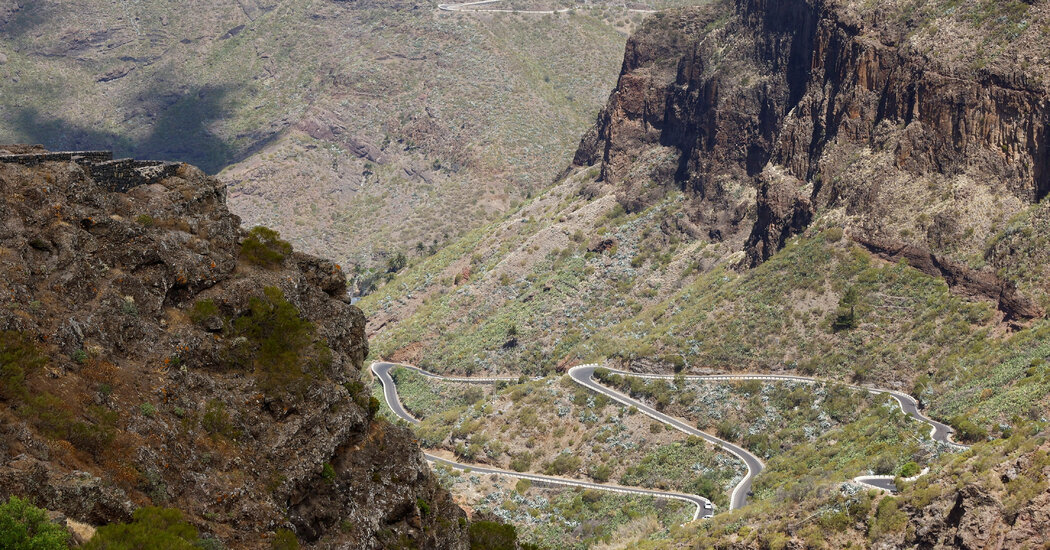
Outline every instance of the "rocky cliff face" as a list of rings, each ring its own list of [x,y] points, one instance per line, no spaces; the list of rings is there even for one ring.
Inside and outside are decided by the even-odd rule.
[[[267,537],[279,528],[291,528],[302,542],[321,548],[378,548],[412,540],[421,548],[464,548],[463,513],[439,487],[407,430],[373,419],[375,408],[360,377],[367,349],[362,312],[350,305],[339,265],[292,251],[267,235],[248,236],[227,209],[224,185],[185,164],[161,182],[115,193],[75,162],[47,162],[31,167],[0,162],[0,349],[5,363],[0,396],[0,495],[17,494],[74,518],[98,524],[127,519],[135,507],[148,504],[178,507],[205,533],[237,548],[269,547]]]
[[[919,6],[839,0],[733,0],[655,17],[629,42],[618,86],[576,155],[576,165],[601,163],[603,179],[618,186],[620,201],[629,209],[641,208],[669,187],[681,187],[693,196],[693,221],[708,229],[711,238],[740,244],[752,264],[763,261],[820,218],[846,227],[852,237],[917,248],[937,258],[982,268],[985,242],[1003,228],[1007,219],[1044,198],[1050,190],[1050,97],[1047,90],[1045,29],[1050,9],[1047,2],[929,2]],[[1040,307],[1022,299],[1022,304],[1002,304],[1005,315],[1020,318],[1043,315]],[[995,280],[996,289],[1010,284]]]

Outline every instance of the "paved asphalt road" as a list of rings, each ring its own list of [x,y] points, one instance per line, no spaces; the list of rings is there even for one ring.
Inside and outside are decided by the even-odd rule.
[[[439,9],[445,11],[487,12],[513,13],[536,14],[547,14],[564,13],[570,11],[570,8],[563,8],[556,10],[538,10],[504,9],[479,8],[476,6],[483,6],[493,4],[503,0],[480,0],[471,2],[448,4],[438,4]]]
[[[916,420],[931,426],[930,434],[931,438],[939,442],[961,449],[968,448],[951,440],[952,429],[948,426],[927,417],[920,412],[918,402],[911,396],[899,391],[848,384],[842,384],[847,387],[875,394],[886,394],[896,400],[904,413]],[[814,384],[826,383],[830,384],[839,383],[835,381],[802,376],[784,375],[739,374],[731,375],[686,375],[682,377],[686,380],[707,381],[733,381],[750,380],[773,381],[787,381]],[[634,373],[610,369],[610,373],[648,379],[674,380],[675,376],[671,375]]]
[[[571,368],[568,373],[573,381],[591,390],[604,395],[622,404],[634,407],[648,416],[690,435],[702,438],[724,449],[744,462],[748,472],[731,493],[730,508],[737,509],[745,505],[750,491],[753,479],[765,467],[760,459],[741,447],[701,431],[679,419],[664,414],[649,406],[626,395],[602,385],[593,379],[593,374],[599,365],[591,364]]]
[[[713,512],[713,506],[709,500],[697,495],[644,489],[607,484],[602,484],[570,479],[504,470],[485,466],[462,464],[433,455],[424,453],[428,461],[467,471],[483,474],[493,474],[528,480],[544,484],[588,488],[624,494],[632,494],[683,501],[696,506],[692,521]],[[513,380],[517,382],[518,378],[497,377],[481,378],[445,377],[435,375],[414,367],[383,362],[372,363],[371,369],[383,386],[385,400],[394,414],[410,423],[418,424],[419,420],[415,418],[404,409],[398,397],[396,387],[389,373],[392,368],[397,367],[408,368],[429,377],[442,380],[483,383],[490,383]]]
[[[862,476],[860,477],[854,478],[854,481],[859,483],[893,493],[898,491],[893,478],[888,478],[884,476]]]
[[[642,413],[689,435],[702,438],[724,449],[744,462],[749,472],[732,491],[729,508],[736,509],[746,505],[753,479],[765,467],[760,459],[741,447],[701,431],[681,420],[664,414],[645,404],[617,391],[600,384],[594,379],[594,373],[600,365],[590,364],[571,368],[568,373],[573,381],[593,391],[604,395],[624,405],[634,407]],[[461,469],[508,476],[558,485],[568,485],[681,500],[696,504],[697,510],[694,519],[702,515],[710,501],[701,496],[592,483],[462,464],[427,454],[428,460]],[[518,381],[518,377],[468,377],[440,376],[412,366],[382,362],[372,364],[372,371],[382,382],[386,403],[398,417],[414,424],[420,422],[403,408],[389,372],[394,367],[405,368],[436,380],[476,383],[492,383]],[[961,449],[966,447],[951,441],[951,428],[920,413],[917,401],[909,395],[897,391],[846,384],[847,387],[877,394],[886,394],[895,399],[904,413],[916,420],[931,425],[930,435],[934,440]],[[736,381],[749,380],[794,382],[814,384],[835,382],[809,377],[785,375],[734,374],[730,375],[684,375],[683,379],[701,381]],[[893,479],[882,476],[863,476],[854,479],[860,483],[893,492],[896,488]],[[676,375],[646,374],[607,369],[614,374],[639,378],[673,380]]]
[[[477,6],[485,6],[500,2],[501,0],[480,0],[461,3],[438,4],[439,9],[445,11],[473,12],[482,13],[486,12],[493,13],[510,13],[533,14],[550,14],[571,12],[573,8],[562,8],[555,10],[537,10],[497,8],[480,8]],[[637,13],[656,13],[658,10],[628,8],[627,11]]]

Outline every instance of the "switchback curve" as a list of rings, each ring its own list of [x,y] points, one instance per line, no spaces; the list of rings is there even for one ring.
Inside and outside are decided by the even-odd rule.
[[[698,495],[595,483],[571,479],[505,470],[477,465],[459,463],[424,452],[424,456],[429,462],[443,465],[462,470],[486,474],[494,474],[519,479],[524,479],[545,484],[586,488],[624,494],[631,494],[686,502],[696,507],[691,521],[704,517],[711,517],[713,505],[709,500]],[[393,413],[400,418],[412,424],[421,422],[405,410],[399,399],[395,384],[388,371],[395,367],[403,367],[428,377],[440,380],[474,383],[496,383],[506,381],[516,381],[520,378],[498,377],[470,378],[466,377],[446,377],[434,374],[412,366],[383,362],[376,362],[371,365],[372,372],[381,382],[384,392],[384,399]]]
[[[596,363],[571,367],[567,373],[574,382],[627,406],[633,407],[650,417],[689,435],[702,438],[724,449],[744,462],[748,472],[732,491],[729,509],[737,509],[746,505],[753,479],[765,467],[760,459],[742,447],[703,432],[676,418],[666,415],[647,405],[622,393],[602,385],[595,380],[594,373],[600,367]],[[419,423],[402,407],[389,372],[396,365],[437,380],[474,383],[491,383],[517,381],[517,377],[462,377],[438,375],[413,366],[376,361],[371,368],[383,385],[385,400],[396,415],[412,423]],[[793,375],[737,374],[711,375],[675,375],[636,373],[606,368],[611,374],[647,379],[673,380],[677,377],[686,380],[718,382],[723,381],[746,381],[751,380],[816,384],[841,384],[837,381]],[[959,451],[968,448],[951,440],[951,427],[927,417],[920,412],[918,402],[911,396],[902,392],[852,384],[841,385],[874,394],[887,394],[896,401],[903,412],[913,419],[931,426],[930,437]],[[697,512],[694,517],[698,517],[704,504],[710,504],[709,500],[699,496],[597,484],[493,469],[484,469],[489,473],[493,473],[560,484],[603,489],[684,500],[697,504]],[[861,476],[854,479],[856,483],[891,492],[896,489],[890,476]],[[426,454],[431,462],[442,462],[455,467],[480,471],[479,467],[459,464]]]
[[[595,392],[606,396],[626,406],[633,407],[650,417],[689,435],[702,438],[725,450],[744,462],[748,472],[734,488],[731,494],[730,509],[734,510],[743,507],[746,503],[754,477],[763,470],[764,464],[759,458],[740,446],[734,444],[697,429],[681,420],[662,413],[647,405],[624,394],[600,384],[593,377],[595,370],[600,367],[596,364],[589,364],[570,368],[568,374],[573,381]],[[635,374],[621,371],[615,371],[619,374],[626,376],[635,376]]]
[[[610,373],[626,376],[647,379],[674,380],[676,376],[686,380],[718,382],[716,381],[745,381],[750,380],[795,382],[811,384],[838,384],[856,390],[865,391],[875,395],[886,394],[893,398],[898,404],[903,412],[910,417],[931,427],[930,436],[934,440],[952,447],[958,450],[964,450],[969,448],[952,440],[951,435],[953,431],[951,427],[930,418],[920,412],[918,401],[910,395],[898,391],[860,385],[843,383],[837,381],[812,377],[789,375],[751,374],[695,375],[676,375],[636,373],[611,369],[607,369]]]
[[[460,12],[487,13],[510,13],[533,14],[539,14],[543,15],[565,13],[572,11],[575,8],[562,8],[554,10],[535,10],[513,9],[489,8],[478,8],[474,6],[486,6],[500,2],[503,0],[478,0],[474,1],[457,3],[446,3],[438,4],[438,9],[443,11]],[[656,13],[657,10],[626,8],[626,11],[636,13]]]

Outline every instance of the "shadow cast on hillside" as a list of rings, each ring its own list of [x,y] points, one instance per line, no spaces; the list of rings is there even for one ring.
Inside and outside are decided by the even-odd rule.
[[[221,87],[203,87],[180,94],[152,95],[146,104],[152,104],[146,117],[151,128],[149,135],[138,140],[123,134],[86,127],[49,114],[44,114],[32,107],[15,111],[12,124],[21,139],[27,142],[39,143],[52,150],[112,149],[117,156],[126,156],[143,159],[181,161],[193,164],[210,174],[216,173],[235,160],[232,146],[209,130],[210,124],[226,116],[226,90]]]

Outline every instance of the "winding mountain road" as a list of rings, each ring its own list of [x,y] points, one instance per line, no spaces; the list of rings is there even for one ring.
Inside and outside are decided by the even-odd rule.
[[[519,479],[525,479],[547,485],[578,487],[616,493],[638,495],[686,502],[696,507],[691,522],[703,516],[709,518],[713,510],[713,504],[707,499],[697,495],[665,491],[652,490],[608,484],[601,484],[571,479],[505,470],[486,466],[459,463],[424,452],[424,456],[429,462],[471,472],[499,475]],[[380,381],[383,387],[385,401],[393,413],[400,418],[412,424],[421,422],[405,410],[398,396],[395,383],[390,375],[390,370],[395,367],[405,368],[436,380],[475,383],[496,383],[506,381],[518,381],[518,377],[485,377],[477,378],[440,376],[412,366],[383,362],[376,362],[371,365],[372,372]]]
[[[475,8],[475,6],[480,6],[494,4],[503,0],[480,0],[471,2],[447,4],[438,4],[439,9],[445,11],[473,12],[488,13],[513,13],[536,14],[551,14],[568,12],[572,8],[563,8],[556,10],[531,10],[509,9]]]
[[[677,375],[685,380],[716,382],[721,381],[745,381],[750,380],[792,382],[812,384],[838,384],[855,390],[864,391],[877,395],[886,394],[896,400],[904,413],[913,419],[931,426],[930,437],[934,440],[960,450],[968,448],[951,440],[952,427],[931,419],[920,412],[917,400],[908,394],[898,391],[843,383],[832,380],[792,375],[742,374],[731,375]],[[646,374],[629,372],[612,369],[607,369],[610,373],[644,379],[675,380],[676,375]]]
[[[562,8],[554,10],[534,10],[503,8],[479,8],[476,6],[487,6],[504,0],[478,0],[476,1],[457,3],[448,3],[438,4],[438,9],[444,11],[463,12],[486,13],[510,13],[533,14],[551,14],[566,13],[571,11],[576,8]],[[626,8],[626,11],[636,13],[656,13],[657,10]]]
[[[575,383],[626,406],[631,407],[656,420],[691,436],[699,437],[723,449],[743,461],[749,473],[732,490],[729,509],[737,509],[746,505],[754,477],[763,470],[764,464],[759,458],[740,446],[697,429],[684,421],[665,414],[627,395],[599,383],[593,376],[600,365],[588,364],[570,368],[568,374]],[[591,488],[687,501],[697,506],[694,521],[706,510],[704,517],[710,517],[713,507],[708,499],[697,495],[607,485],[456,463],[424,453],[428,460],[462,469],[526,479],[547,483]],[[372,371],[382,382],[386,403],[397,416],[411,423],[420,423],[402,407],[389,371],[395,367],[405,368],[435,380],[474,383],[492,383],[518,381],[519,377],[462,377],[437,375],[413,366],[383,362],[372,363]],[[702,375],[672,375],[636,373],[605,368],[609,373],[627,377],[656,380],[673,380],[677,378],[687,380],[713,382],[757,380],[771,382],[791,382],[811,384],[835,384],[839,382],[806,376],[750,374]],[[896,400],[902,411],[913,419],[931,426],[930,438],[958,450],[969,448],[951,440],[951,427],[927,417],[920,412],[918,402],[911,396],[902,392],[850,384],[841,384],[849,388],[879,395],[885,394]],[[862,476],[854,479],[856,483],[891,492],[897,491],[893,477],[887,476]]]
[[[568,374],[573,381],[595,392],[606,396],[624,405],[635,408],[644,414],[689,435],[702,438],[727,451],[744,462],[748,472],[731,492],[730,509],[742,508],[746,503],[754,477],[764,469],[764,463],[756,456],[739,446],[699,430],[684,421],[662,413],[647,405],[624,394],[600,384],[595,380],[593,374],[600,365],[590,364],[570,368]],[[620,371],[614,371],[622,375]],[[633,373],[625,373],[633,376]]]

